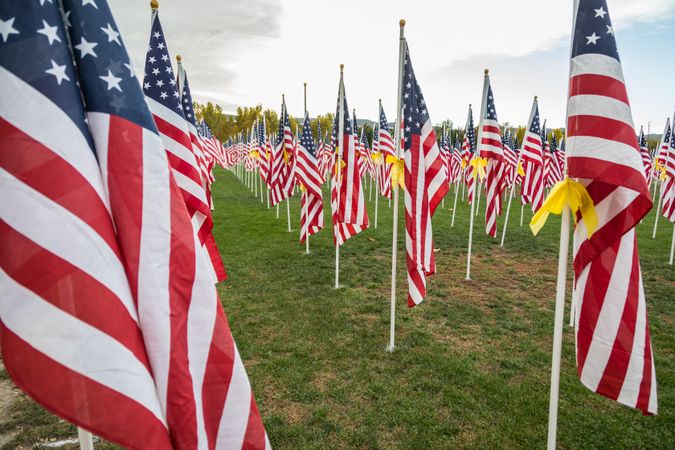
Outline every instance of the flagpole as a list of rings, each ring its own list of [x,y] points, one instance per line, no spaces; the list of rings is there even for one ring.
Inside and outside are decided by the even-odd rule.
[[[457,206],[457,202],[459,190],[459,183],[462,182],[462,202],[464,199],[464,174],[461,165],[460,161],[460,179],[456,182],[455,194],[451,224],[451,228],[454,227],[455,218]],[[469,104],[469,110],[471,110],[471,104]],[[465,136],[466,134],[466,125],[465,127]],[[461,158],[461,153],[460,156]]]
[[[443,140],[445,137],[445,122],[443,122],[442,134],[441,141],[441,145],[442,147]],[[444,209],[444,205],[445,197],[444,195],[441,202],[441,208]],[[450,155],[446,155],[449,157],[450,157]],[[447,167],[446,168],[447,170]]]
[[[476,183],[479,190],[473,192],[479,196],[474,195],[473,201],[471,203],[471,208],[469,234],[467,260],[466,280],[471,281],[471,273],[470,271],[471,265],[472,243],[475,213],[474,215],[474,210],[478,208],[477,202],[480,197],[480,177],[478,173],[477,167],[474,167],[473,173],[474,181],[474,189],[476,189]],[[481,107],[479,119],[477,142],[474,158],[480,158],[479,147],[482,136],[482,128],[481,124],[485,115],[486,104],[487,100],[487,91],[489,82],[488,78],[489,70],[485,68],[484,73],[484,82]]]
[[[521,143],[521,147],[519,152],[514,174],[507,207],[501,240],[500,246],[504,247],[505,238],[510,212],[511,205],[516,185],[516,181],[519,175],[518,170],[520,165],[525,139],[523,139],[523,143]],[[533,109],[534,111],[534,104],[537,102],[538,96],[534,95]],[[531,112],[530,117],[532,117],[533,112]]]
[[[564,308],[566,284],[567,265],[569,245],[570,223],[570,211],[567,205],[563,207],[560,239],[556,294],[552,358],[549,413],[547,450],[555,450],[556,444],[559,391],[561,356],[563,331]]]
[[[670,252],[669,265],[673,265],[675,249],[675,222],[673,225],[673,233],[671,241],[671,247]]]
[[[395,329],[396,285],[396,272],[397,258],[398,238],[397,240],[398,228],[399,187],[398,180],[391,180],[393,192],[393,225],[392,248],[392,264],[391,281],[390,304],[390,342],[387,350],[393,353],[395,345]],[[399,23],[400,27],[399,50],[398,73],[397,98],[397,110],[395,133],[395,146],[397,159],[401,158],[401,123],[402,107],[401,103],[402,89],[403,66],[405,55],[404,47],[405,41],[404,34],[405,20],[401,19]]]
[[[94,450],[93,440],[93,436],[89,431],[82,429],[84,428],[77,427],[78,434],[78,438],[81,450]]]
[[[338,133],[337,140],[338,150],[335,161],[336,179],[336,198],[337,202],[336,204],[338,220],[339,220],[340,200],[340,194],[341,188],[340,184],[341,178],[341,171],[342,153],[344,141],[344,120],[345,116],[344,105],[344,89],[343,74],[344,64],[340,64],[340,76],[338,102]],[[338,242],[337,236],[335,236],[335,245],[336,249],[335,256],[335,289],[339,289],[339,272],[340,250],[340,246]],[[332,232],[336,233],[335,228]]]
[[[374,229],[377,229],[378,221],[378,198],[380,194],[379,188],[379,184],[377,181],[376,184],[375,211]],[[378,149],[373,148],[374,151],[380,153],[380,160],[382,164],[385,164],[384,159],[379,148],[380,144],[380,141],[378,137]],[[381,107],[381,99],[378,99],[378,121]],[[375,172],[378,177],[383,176],[380,169],[376,167],[376,171]],[[375,125],[373,128],[373,144],[375,141]],[[379,124],[378,126],[378,132],[379,130]]]
[[[309,228],[308,205],[308,201],[307,190],[302,194],[305,198],[305,225],[306,229],[305,234],[305,239],[306,255],[310,254],[309,241]],[[308,118],[307,107],[307,84],[308,83],[304,82],[304,107],[305,117]]]

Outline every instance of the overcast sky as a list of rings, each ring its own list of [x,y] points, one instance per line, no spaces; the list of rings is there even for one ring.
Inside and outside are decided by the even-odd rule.
[[[463,128],[469,102],[479,108],[483,69],[489,68],[499,121],[523,125],[527,120],[533,95],[539,95],[541,113],[551,128],[564,126],[572,0],[477,0],[456,2],[419,0],[362,1],[342,0],[337,2],[302,0],[160,0],[159,11],[171,58],[181,54],[195,101],[214,101],[231,113],[239,106],[261,105],[278,110],[284,92],[290,115],[303,115],[303,82],[308,82],[308,109],[311,116],[335,110],[340,63],[344,63],[347,100],[359,119],[376,119],[378,98],[382,99],[389,121],[393,120],[396,91],[399,19],[407,19],[406,34],[415,71],[435,124],[448,118]],[[609,0],[609,10],[614,26],[636,127],[652,122],[652,131],[661,132],[667,116],[672,116],[675,105],[675,0]],[[142,0],[109,0],[137,72],[142,75],[150,25],[150,3]]]

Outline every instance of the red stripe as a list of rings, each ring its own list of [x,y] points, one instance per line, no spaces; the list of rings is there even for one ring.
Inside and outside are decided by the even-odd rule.
[[[601,116],[584,115],[568,116],[568,129],[567,134],[569,137],[584,136],[590,136],[613,141],[619,142],[632,147],[639,153],[639,148],[633,127],[625,122]],[[576,176],[570,172],[570,176],[576,177]]]
[[[0,154],[0,166],[24,183],[69,211],[92,228],[108,245],[119,258],[116,239],[107,208],[96,191],[92,187],[88,180],[83,177],[74,167],[59,156],[17,128],[0,118],[0,134],[3,140],[2,150]]]
[[[66,367],[33,348],[0,322],[0,334],[4,363],[8,372],[16,384],[42,406],[70,422],[91,431],[96,435],[129,449],[163,449],[172,448],[165,426],[151,413],[144,407],[135,401]]]
[[[244,438],[244,441],[242,445],[242,449],[251,450],[264,450],[266,447],[266,435],[262,420],[253,396],[251,394],[251,399],[249,417]]]
[[[575,76],[570,79],[569,94],[570,98],[577,95],[595,95],[609,97],[623,102],[629,104],[624,82],[608,76],[596,74],[583,74]]]
[[[185,148],[188,152],[193,153],[192,148],[191,140],[188,134],[187,130],[180,129],[156,114],[153,114],[153,117],[160,133],[161,134],[166,136]]]

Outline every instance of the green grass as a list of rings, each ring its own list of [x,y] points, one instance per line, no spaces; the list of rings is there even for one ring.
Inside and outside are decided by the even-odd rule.
[[[218,288],[274,448],[544,448],[546,441],[554,295],[560,220],[552,216],[538,237],[533,237],[527,226],[518,227],[520,208],[514,204],[505,249],[484,234],[483,207],[475,225],[472,282],[464,282],[469,215],[467,203],[459,203],[454,229],[450,227],[452,195],[434,217],[434,236],[438,274],[428,280],[428,298],[417,308],[407,309],[403,234],[399,235],[398,301],[396,315],[396,352],[388,354],[392,216],[385,199],[380,199],[378,230],[372,229],[374,201],[367,203],[372,228],[349,240],[341,249],[341,289],[334,290],[334,250],[329,226],[310,239],[311,254],[298,242],[299,198],[291,199],[292,234],[287,232],[285,204],[280,211],[280,220],[229,172],[218,170],[214,188],[216,235],[230,278]],[[672,226],[663,221],[656,240],[651,240],[654,212],[639,227],[639,244],[659,386],[659,416],[650,417],[594,394],[580,384],[575,371],[573,330],[565,325],[558,435],[558,448],[675,448],[675,326],[673,320],[675,292],[675,271],[667,262]],[[14,422],[30,429],[32,423],[57,420],[25,399],[16,406]],[[9,448],[31,444],[58,429],[45,424],[39,437],[21,430]],[[326,225],[330,224],[329,204],[325,201]],[[402,213],[398,230],[404,230]]]

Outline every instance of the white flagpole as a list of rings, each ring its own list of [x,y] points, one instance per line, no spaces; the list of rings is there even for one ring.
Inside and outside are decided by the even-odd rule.
[[[380,167],[375,166],[375,173],[377,177],[375,183],[376,187],[375,200],[375,208],[374,229],[377,229],[378,223],[378,198],[380,194],[378,178],[383,177]],[[375,133],[376,127],[379,132],[379,118],[381,107],[381,99],[378,99],[378,117],[377,121],[373,127],[373,145],[375,141]],[[378,148],[373,148],[374,153],[380,152],[380,161],[385,164],[384,158],[382,156],[379,148],[381,144],[378,137]]]
[[[465,196],[465,182],[462,182],[462,197],[461,201],[464,202]],[[459,175],[462,177],[465,175],[463,174]],[[463,181],[462,179],[461,181]]]
[[[310,254],[309,241],[309,228],[308,205],[308,201],[307,190],[303,193],[305,200],[305,206],[304,210],[305,218],[305,239],[306,255]],[[305,118],[308,119],[307,106],[307,84],[305,81],[304,86],[304,104]]]
[[[377,229],[378,221],[378,204],[379,190],[379,186],[377,182],[376,181],[375,204],[375,212],[374,225],[374,229]]]
[[[81,450],[94,450],[93,440],[93,436],[90,432],[83,429],[79,427],[77,427],[78,434],[78,438]]]
[[[520,222],[520,227],[524,226],[523,225],[524,209],[524,205],[521,200],[521,205]]]
[[[564,305],[565,299],[567,264],[569,246],[570,218],[570,211],[567,205],[563,208],[562,215],[561,234],[560,239],[556,294],[552,358],[549,412],[547,450],[555,450],[556,444],[559,391],[561,356],[563,332]]]
[[[398,180],[393,180],[393,176],[391,182],[393,193],[393,217],[392,252],[391,291],[390,294],[390,340],[387,350],[393,353],[395,346],[395,318],[396,296],[396,273],[397,259],[398,239],[397,241],[398,227],[399,187]],[[403,68],[405,56],[405,46],[404,29],[406,21],[402,18],[399,23],[400,27],[399,50],[398,73],[397,98],[397,113],[394,132],[395,140],[396,157],[400,159],[401,155],[401,123],[402,107],[401,103],[402,89]]]
[[[480,209],[480,205],[481,191],[482,183],[479,177],[477,177],[476,182],[477,191],[477,195],[475,199],[476,203],[476,208],[475,215],[478,216]],[[480,130],[480,125],[479,128]]]
[[[287,209],[287,215],[288,231],[289,233],[292,232],[291,226],[290,215],[290,196],[286,199]]]
[[[471,203],[470,223],[469,232],[466,275],[465,280],[471,280],[471,265],[472,243],[475,212],[478,207],[477,202],[480,197],[480,177],[477,168],[474,168],[473,174],[474,178],[474,197]],[[476,143],[477,141],[474,157],[480,157],[479,148],[482,136],[482,128],[481,124],[485,115],[487,96],[489,81],[488,75],[490,70],[486,69],[484,71],[484,82],[480,114],[478,124],[478,133]],[[476,191],[476,184],[478,188]]]
[[[671,241],[671,247],[670,252],[669,265],[673,265],[675,249],[675,224],[674,222],[673,229],[673,233]]]
[[[518,169],[521,162],[525,139],[523,137],[523,143],[521,143],[521,147],[518,156],[511,188],[503,228],[501,241],[500,246],[504,247],[505,238],[510,212],[511,205],[515,190],[516,186],[516,181],[519,175],[518,173]],[[528,125],[530,124],[535,108],[537,102],[538,96],[535,95]],[[522,214],[521,216],[521,227],[522,225]]]
[[[451,224],[451,228],[454,227],[455,217],[456,212],[457,204],[459,189],[459,182],[460,184],[459,180],[455,185],[455,193],[454,200],[452,217]],[[461,177],[461,172],[460,175]]]
[[[337,141],[338,149],[335,162],[336,177],[337,203],[338,216],[339,218],[340,199],[341,165],[344,140],[344,120],[345,116],[344,105],[344,98],[345,94],[344,89],[343,74],[344,64],[340,64],[340,76],[338,102],[338,132]],[[339,273],[340,247],[336,238],[335,263],[335,289],[339,289]],[[334,234],[337,231],[333,230]]]
[[[441,143],[442,145],[442,140],[445,136],[445,123],[444,121],[442,131]],[[445,195],[442,199],[441,206],[442,209],[444,209],[444,207]]]

